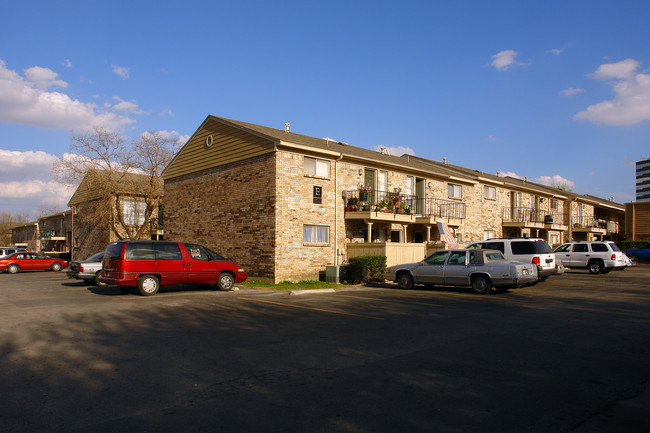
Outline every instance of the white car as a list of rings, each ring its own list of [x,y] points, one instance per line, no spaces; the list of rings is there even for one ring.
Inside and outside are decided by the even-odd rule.
[[[536,265],[538,273],[538,277],[540,281],[544,281],[551,275],[562,273],[562,268],[557,266],[556,257],[548,243],[542,239],[538,238],[496,238],[472,243],[466,247],[469,249],[487,249],[498,250],[502,252],[506,259],[524,263]]]
[[[624,253],[620,250],[614,242],[610,241],[585,241],[581,242],[570,242],[560,245],[555,249],[555,253],[558,259],[568,268],[583,268],[588,269],[593,274],[606,273],[614,269],[619,270],[627,267]]]

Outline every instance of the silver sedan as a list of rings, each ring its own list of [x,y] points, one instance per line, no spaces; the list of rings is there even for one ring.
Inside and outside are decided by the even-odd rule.
[[[403,289],[410,289],[415,284],[450,286],[471,286],[476,293],[485,294],[489,293],[493,287],[500,291],[536,283],[538,279],[536,266],[507,260],[499,250],[466,250],[445,250],[435,252],[421,262],[392,266],[386,269],[385,280],[394,281]]]

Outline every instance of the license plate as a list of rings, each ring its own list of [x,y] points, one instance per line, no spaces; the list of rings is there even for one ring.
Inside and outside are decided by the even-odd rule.
[[[529,273],[530,272],[526,269],[523,270],[523,275],[528,275]]]

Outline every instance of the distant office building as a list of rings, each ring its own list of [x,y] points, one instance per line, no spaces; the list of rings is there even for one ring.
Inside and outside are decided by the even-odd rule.
[[[643,202],[650,201],[650,159],[647,159],[636,162],[636,202]]]

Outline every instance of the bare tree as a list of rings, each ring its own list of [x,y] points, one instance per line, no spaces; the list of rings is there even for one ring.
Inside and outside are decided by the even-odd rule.
[[[147,132],[127,145],[127,139],[117,133],[98,127],[91,132],[71,135],[70,154],[58,161],[54,168],[55,177],[62,181],[79,185],[70,202],[71,205],[84,205],[79,218],[83,218],[82,223],[88,225],[87,232],[108,222],[112,236],[121,239],[138,239],[149,234],[149,220],[157,213],[162,194],[161,172],[172,159],[173,139],[158,132]]]
[[[11,229],[17,226],[28,222],[29,220],[28,214],[25,212],[17,214],[12,214],[8,212],[0,212],[0,246],[6,246],[10,245],[11,241]]]

